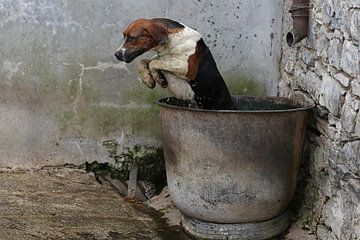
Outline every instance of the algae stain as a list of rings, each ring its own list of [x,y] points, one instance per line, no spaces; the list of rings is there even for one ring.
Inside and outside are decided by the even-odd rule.
[[[169,94],[166,89],[163,89],[157,85],[156,88],[152,89],[147,88],[145,85],[141,84],[141,85],[133,87],[129,89],[121,94],[121,99],[126,102],[127,101],[131,101],[140,104],[154,104],[160,98],[169,95]]]
[[[145,145],[136,144],[131,147],[124,147],[120,145],[116,139],[112,139],[103,142],[103,146],[107,149],[108,153],[110,167],[117,171],[112,171],[112,177],[119,178],[127,180],[129,178],[130,166],[135,162],[139,167],[138,180],[143,181],[150,182],[154,184],[159,193],[166,185],[165,160],[163,150],[162,148]]]
[[[46,90],[50,90],[56,88],[58,84],[59,78],[59,77],[51,66],[49,59],[51,59],[51,57],[46,47],[42,46],[42,44],[36,41],[33,44],[28,57],[31,64],[28,67],[28,71],[29,73],[34,75],[35,76],[39,76],[41,81],[40,87],[46,91]]]
[[[87,83],[87,81],[83,81],[81,98],[77,103],[76,112],[73,108],[71,99],[76,98],[79,86],[78,81],[75,79],[69,82],[67,96],[69,105],[55,116],[57,124],[62,131],[73,130],[75,126],[83,128],[87,135],[98,136],[107,136],[114,132],[126,129],[131,129],[133,134],[150,133],[156,139],[160,139],[160,130],[158,108],[155,102],[159,98],[167,95],[166,91],[159,88],[151,90],[144,86],[133,86],[119,91],[118,98],[113,100],[112,104],[108,105],[102,103],[101,101],[103,98],[98,91]]]
[[[68,128],[72,123],[75,118],[75,114],[76,115],[74,111],[69,110],[69,111],[60,112],[55,114],[55,120],[58,126],[61,131],[66,131]]]
[[[235,71],[229,71],[223,74],[225,78],[224,79],[228,87],[231,94],[234,95],[249,95],[262,96],[266,95],[266,91],[264,87],[260,84],[253,78],[243,73]]]
[[[76,109],[72,105],[79,92],[79,73],[75,74],[76,77],[68,83],[66,106],[56,114],[55,119],[61,131],[71,131],[80,132],[83,137],[92,136],[108,136],[112,133],[126,129],[132,131],[133,135],[150,134],[156,139],[160,139],[160,126],[159,111],[156,102],[159,98],[169,95],[168,91],[157,86],[155,89],[149,89],[145,86],[139,83],[128,87],[120,88],[116,99],[112,99],[110,104],[102,104],[102,99],[107,99],[107,96],[105,96],[88,82],[85,75],[83,75],[81,96],[76,103]],[[232,95],[265,95],[265,91],[263,87],[254,80],[248,77],[244,74],[234,71],[223,74]]]

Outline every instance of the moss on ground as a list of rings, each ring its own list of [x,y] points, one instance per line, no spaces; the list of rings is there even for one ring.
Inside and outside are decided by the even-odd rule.
[[[158,147],[143,146],[138,144],[130,148],[129,147],[125,148],[121,147],[115,139],[109,140],[103,142],[104,147],[108,150],[110,160],[109,163],[101,164],[95,162],[91,164],[87,164],[87,170],[94,172],[100,175],[103,174],[109,174],[112,178],[116,178],[125,180],[129,179],[130,168],[133,163],[135,163],[139,166],[138,181],[143,181],[153,183],[158,194],[166,185],[166,181],[165,162],[163,150],[162,148]]]

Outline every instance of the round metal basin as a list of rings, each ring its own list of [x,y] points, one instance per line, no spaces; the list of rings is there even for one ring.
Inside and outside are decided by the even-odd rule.
[[[237,110],[206,110],[189,108],[186,103],[174,98],[159,99],[162,132],[169,192],[175,204],[185,216],[206,222],[225,224],[252,223],[264,221],[275,218],[283,213],[288,206],[294,194],[304,138],[305,126],[308,110],[313,107],[297,101],[285,98],[268,97],[233,96]]]

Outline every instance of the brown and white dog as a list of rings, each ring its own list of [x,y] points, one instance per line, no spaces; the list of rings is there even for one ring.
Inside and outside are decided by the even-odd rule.
[[[130,24],[123,33],[125,41],[116,52],[115,55],[118,60],[128,63],[144,53],[151,50],[155,51],[157,55],[151,59],[144,59],[139,61],[138,68],[141,80],[145,84],[150,88],[154,88],[156,83],[165,88],[177,98],[190,101],[195,101],[198,107],[204,109],[231,109],[233,104],[230,94],[222,77],[221,76],[211,53],[201,37],[200,33],[184,25],[170,19],[158,18],[152,19],[139,19]]]

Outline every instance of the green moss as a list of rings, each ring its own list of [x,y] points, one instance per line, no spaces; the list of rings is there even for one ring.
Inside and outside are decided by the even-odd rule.
[[[151,133],[153,137],[160,139],[159,109],[156,102],[160,97],[169,96],[168,90],[158,86],[154,89],[148,89],[145,85],[138,83],[132,86],[121,88],[117,99],[113,100],[114,105],[105,105],[101,104],[102,99],[108,96],[102,96],[98,90],[83,78],[81,91],[79,91],[79,67],[75,68],[71,70],[73,78],[67,86],[66,101],[66,107],[55,116],[60,129],[66,131],[74,130],[83,136],[107,136],[114,132],[126,129],[131,129],[135,135],[146,133]],[[233,72],[229,72],[223,75],[233,96],[234,95],[265,95],[265,90],[257,82],[243,74]]]
[[[224,74],[224,78],[231,94],[234,95],[252,95],[261,96],[266,95],[266,92],[263,86],[262,86],[252,78],[243,73],[238,72],[234,71],[230,71],[225,73]]]
[[[164,151],[160,148],[151,147],[147,146],[136,145],[131,148],[125,148],[122,154],[126,162],[130,163],[135,162],[139,167],[138,179],[141,181],[147,181],[152,183],[156,185],[158,189],[162,189],[166,184],[165,161],[163,152]]]
[[[120,157],[117,153],[117,148],[119,147],[119,143],[114,139],[110,140],[108,140],[103,142],[103,146],[108,150],[109,154],[109,158],[113,159],[116,164],[118,162]]]
[[[160,192],[166,184],[165,160],[162,148],[146,146],[144,146],[137,144],[132,147],[128,147],[124,148],[114,139],[102,142],[104,147],[108,150],[110,160],[109,167],[109,171],[110,175],[114,178],[119,178],[127,180],[129,177],[130,166],[135,163],[139,166],[138,179],[140,181],[145,181],[153,183]],[[98,168],[94,164],[93,167]]]
[[[42,95],[47,94],[53,94],[55,88],[57,88],[59,79],[49,61],[52,58],[49,56],[49,52],[39,41],[34,41],[29,52],[29,56],[27,57],[31,63],[28,67],[28,73],[36,76],[40,76],[40,83],[38,87]]]
[[[150,104],[157,108],[156,102],[159,98],[170,95],[166,89],[164,89],[160,88],[162,87],[157,86],[154,89],[150,89],[143,84],[141,84],[133,87],[122,93],[120,97],[123,102],[133,102],[139,104]]]
[[[145,132],[149,132],[156,138],[160,138],[159,111],[155,101],[166,93],[164,90],[158,89],[151,90],[143,86],[137,86],[129,89],[125,92],[120,94],[120,99],[117,99],[118,105],[103,106],[99,103],[101,98],[95,90],[88,85],[83,85],[79,103],[77,104],[75,113],[74,106],[69,102],[69,108],[55,115],[57,124],[61,130],[67,130],[75,127],[82,128],[86,131],[88,135],[103,136],[107,136],[111,133],[126,128],[131,128],[134,134],[140,134]],[[74,79],[69,86],[68,98],[75,99],[78,93],[78,84]]]
[[[68,126],[72,123],[75,118],[75,112],[73,111],[65,111],[63,112],[57,113],[55,116],[56,123],[57,123],[60,130],[65,131],[67,130]]]
[[[73,60],[78,58],[63,59],[64,62],[72,63],[65,67],[56,65],[50,62],[49,59],[53,59],[52,53],[47,49],[46,45],[38,41],[35,32],[33,36],[28,36],[28,40],[31,44],[24,54],[24,58],[28,59],[31,64],[24,66],[24,70],[27,74],[23,77],[19,76],[19,86],[23,87],[28,92],[24,96],[27,102],[43,105],[45,111],[46,111],[54,117],[57,126],[64,134],[64,132],[81,137],[105,137],[114,132],[132,129],[133,134],[140,135],[144,133],[151,134],[156,138],[160,137],[158,109],[155,101],[162,96],[168,95],[168,92],[158,87],[152,90],[140,83],[123,81],[118,84],[114,81],[109,81],[110,86],[118,88],[113,90],[108,86],[113,99],[109,100],[109,97],[101,86],[106,86],[104,82],[98,82],[97,76],[106,75],[109,71],[109,76],[115,76],[115,70],[111,69],[104,72],[99,71],[95,72],[85,71],[81,85],[79,81],[81,70],[81,66]],[[93,66],[97,64],[95,56],[82,56],[81,63],[85,66]],[[126,79],[130,76],[125,72],[124,79]],[[112,104],[102,104],[107,101],[111,101]],[[29,77],[33,81],[27,81]]]

